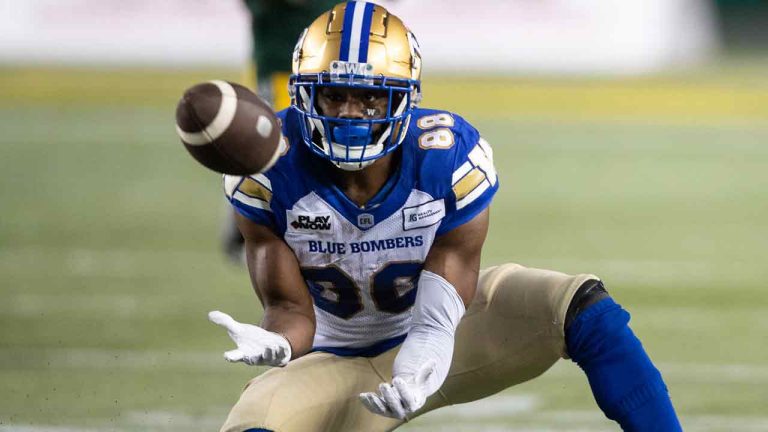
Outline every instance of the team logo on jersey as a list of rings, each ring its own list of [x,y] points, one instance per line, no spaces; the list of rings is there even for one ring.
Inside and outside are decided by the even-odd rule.
[[[402,210],[403,214],[403,229],[408,230],[427,227],[435,224],[441,221],[445,215],[445,210],[444,199],[432,201],[417,206],[407,207]]]
[[[357,222],[358,227],[365,229],[373,227],[375,223],[373,215],[365,213],[358,215]]]
[[[290,223],[291,227],[296,230],[323,231],[327,231],[331,229],[331,215],[318,215],[314,216],[306,215],[298,215],[296,219]]]

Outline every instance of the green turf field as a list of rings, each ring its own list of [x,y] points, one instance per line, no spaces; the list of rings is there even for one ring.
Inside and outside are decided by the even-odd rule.
[[[220,309],[243,321],[259,321],[260,308],[243,271],[227,264],[219,252],[218,237],[224,207],[219,177],[195,164],[179,143],[173,129],[175,100],[185,86],[213,76],[238,80],[238,74],[227,71],[174,72],[0,69],[0,431],[215,431],[247,380],[262,369],[224,363],[221,353],[231,347],[225,332],[206,321],[207,310]],[[633,314],[633,326],[664,374],[686,431],[768,431],[768,293],[766,289],[768,238],[768,87],[764,65],[654,78],[612,81],[548,81],[506,79],[500,90],[490,78],[473,91],[463,78],[439,78],[425,82],[425,107],[435,104],[464,113],[493,144],[502,187],[495,201],[484,264],[509,261],[572,272],[590,272],[602,275],[610,292]],[[540,378],[478,403],[448,408],[426,415],[401,430],[410,431],[612,431],[618,429],[602,417],[577,366],[564,361]]]

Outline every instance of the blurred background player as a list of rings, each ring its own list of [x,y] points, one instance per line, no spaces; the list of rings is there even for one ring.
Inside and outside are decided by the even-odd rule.
[[[257,94],[271,104],[276,112],[289,107],[288,83],[291,67],[291,54],[296,39],[308,22],[337,3],[337,0],[243,0],[251,16],[252,52],[252,61],[249,72],[246,77],[247,86],[256,89]],[[234,221],[234,215],[227,205],[228,213],[225,219],[222,240],[223,251],[230,261],[239,265],[243,264],[243,238]]]

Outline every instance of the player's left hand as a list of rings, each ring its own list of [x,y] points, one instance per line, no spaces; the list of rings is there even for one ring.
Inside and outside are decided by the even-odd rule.
[[[393,418],[402,419],[421,408],[425,404],[427,397],[431,395],[428,384],[436,369],[435,361],[429,361],[421,367],[415,375],[409,376],[397,376],[393,378],[392,383],[380,383],[378,392],[360,393],[359,398],[368,410],[376,414]]]
[[[225,328],[231,339],[237,344],[237,349],[231,350],[224,353],[225,360],[232,362],[241,362],[251,365],[284,366],[288,363],[291,357],[291,346],[287,339],[281,335],[264,329],[258,326],[238,322],[227,314],[219,311],[211,311],[208,316],[210,321]]]

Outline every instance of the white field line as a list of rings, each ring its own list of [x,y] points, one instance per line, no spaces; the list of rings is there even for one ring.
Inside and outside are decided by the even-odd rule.
[[[176,431],[180,427],[188,428],[184,430],[202,430],[211,431],[218,430],[223,423],[230,408],[229,406],[221,406],[218,410],[193,416],[185,413],[170,411],[133,411],[126,414],[126,422],[131,425],[142,426],[146,429],[156,430],[165,427],[172,427]]]
[[[418,432],[422,431],[437,432],[561,432],[565,431],[572,432],[615,432],[616,428],[612,429],[576,428],[568,428],[564,429],[548,427],[543,425],[539,427],[528,427],[504,423],[492,424],[475,424],[471,423],[471,419],[464,419],[468,424],[462,424],[440,425],[435,424],[421,425],[406,425],[397,430],[404,432]]]
[[[731,284],[749,278],[753,278],[758,271],[753,264],[742,262],[725,262],[714,260],[649,260],[616,258],[610,259],[582,259],[566,257],[526,257],[522,255],[519,264],[532,267],[543,267],[570,273],[593,273],[607,281],[607,285],[614,285],[620,283],[670,284],[685,283],[687,288],[696,283],[726,283]]]
[[[754,365],[732,364],[719,365],[690,363],[659,363],[658,366],[664,376],[668,376],[680,381],[707,383],[764,383],[768,382],[768,365]]]
[[[428,414],[400,429],[406,431],[496,432],[513,430],[517,432],[564,432],[612,432],[617,430],[617,426],[605,418],[597,408],[593,410],[537,410],[541,404],[537,397],[530,395],[498,395],[477,402],[445,408]],[[0,425],[0,432],[63,432],[140,431],[151,430],[155,431],[176,430],[180,427],[187,427],[196,430],[215,430],[223,420],[226,407],[197,415],[190,415],[185,413],[169,411],[129,411],[121,421],[106,428],[44,425]],[[768,430],[768,416],[697,415],[687,415],[680,418],[686,431],[697,432],[728,432],[736,430],[746,432],[764,432]]]
[[[42,248],[32,247],[10,248],[0,248],[0,272],[17,275],[27,275],[36,276],[44,272],[48,275],[64,274],[73,276],[126,278],[163,276],[171,272],[169,263],[185,263],[190,264],[213,261],[222,259],[217,249],[208,252],[177,250],[142,250],[120,249],[97,250],[93,249]],[[45,263],[47,268],[40,264]]]
[[[535,401],[535,405],[542,405],[534,396],[519,396],[501,395],[468,404],[449,407],[428,414],[402,429],[409,431],[470,431],[493,432],[505,430],[524,431],[561,431],[608,432],[617,430],[617,426],[603,415],[597,407],[593,410],[538,410],[534,408],[517,412],[521,400],[529,399]],[[737,430],[749,432],[768,431],[768,417],[760,416],[715,415],[687,415],[680,418],[686,431],[701,432],[728,432]],[[490,403],[492,410],[483,404]]]
[[[455,405],[443,408],[430,413],[426,414],[427,417],[444,419],[459,418],[466,418],[485,419],[498,417],[499,415],[508,416],[537,410],[541,405],[540,398],[533,395],[496,395],[469,403]]]
[[[76,426],[78,427],[68,426],[42,425],[17,425],[9,424],[7,425],[0,425],[0,432],[99,432],[114,431],[117,429],[111,428],[95,428]]]
[[[140,276],[149,277],[167,275],[171,270],[164,263],[181,262],[190,263],[220,260],[218,251],[214,250],[204,252],[191,250],[153,250],[111,249],[107,250],[30,247],[0,247],[0,272],[18,275],[40,275],[42,261],[54,262],[47,271],[53,273],[55,269],[72,276],[130,278]],[[755,273],[753,265],[743,262],[725,262],[714,260],[645,260],[616,258],[587,260],[567,257],[528,257],[521,255],[520,264],[533,266],[537,263],[547,263],[547,267],[573,272],[592,272],[601,275],[610,275],[612,280],[623,282],[673,283],[678,282],[694,283],[700,282],[733,282]]]
[[[111,350],[95,348],[19,348],[1,347],[0,352],[0,363],[5,369],[16,364],[21,370],[28,361],[33,364],[50,363],[51,368],[110,368],[119,367],[129,369],[137,369],[167,367],[171,368],[180,367],[205,369],[232,366],[224,361],[222,355],[213,348],[209,351],[137,350]],[[714,364],[665,362],[656,364],[665,377],[681,381],[708,383],[735,383],[756,384],[768,383],[768,365],[756,364]],[[577,375],[581,374],[576,365],[563,360],[544,375],[553,378]],[[520,399],[513,406],[535,406],[535,401]],[[486,399],[486,408],[492,407],[493,402]],[[509,406],[510,401],[505,401],[502,405]]]
[[[187,413],[170,411],[131,411],[124,414],[119,421],[111,422],[109,426],[95,426],[96,420],[88,420],[89,426],[70,426],[18,424],[0,424],[0,432],[131,432],[162,431],[217,431],[223,423],[231,406],[219,406],[198,415],[191,415]]]
[[[95,313],[105,313],[116,318],[124,318],[141,315],[140,296],[127,294],[87,294],[65,293],[20,293],[7,296],[4,314],[17,317],[38,317],[52,313],[79,316],[88,316]]]
[[[77,317],[85,317],[97,315],[108,315],[113,318],[160,317],[163,312],[152,308],[145,307],[148,297],[143,293],[131,294],[124,291],[112,293],[107,292],[86,294],[53,292],[40,293],[19,291],[3,294],[0,304],[0,313],[7,317],[30,318],[38,318],[46,316]],[[716,304],[709,307],[660,306],[644,307],[641,315],[634,316],[634,320],[641,320],[646,328],[663,329],[671,326],[679,331],[701,331],[707,329],[719,329],[721,324],[716,318],[724,319],[728,317],[738,316],[742,320],[749,320],[756,328],[768,326],[768,322],[765,318],[768,313],[768,307],[757,304],[753,306],[745,306],[736,311],[722,310]]]
[[[686,362],[660,362],[655,364],[664,377],[680,382],[701,383],[731,383],[757,384],[768,383],[768,364],[713,364]],[[569,361],[560,361],[543,375],[555,379],[570,376],[582,376],[582,372],[578,368],[578,366]]]
[[[144,351],[92,349],[85,348],[75,349],[58,349],[44,348],[40,349],[26,348],[1,348],[0,353],[0,368],[7,370],[15,369],[20,370],[39,367],[39,365],[46,365],[46,369],[103,369],[112,370],[116,369],[133,370],[157,369],[161,368],[176,369],[181,368],[206,370],[219,369],[223,371],[225,367],[232,366],[223,359],[223,353],[218,353],[213,349],[209,352],[199,352],[164,350]]]

